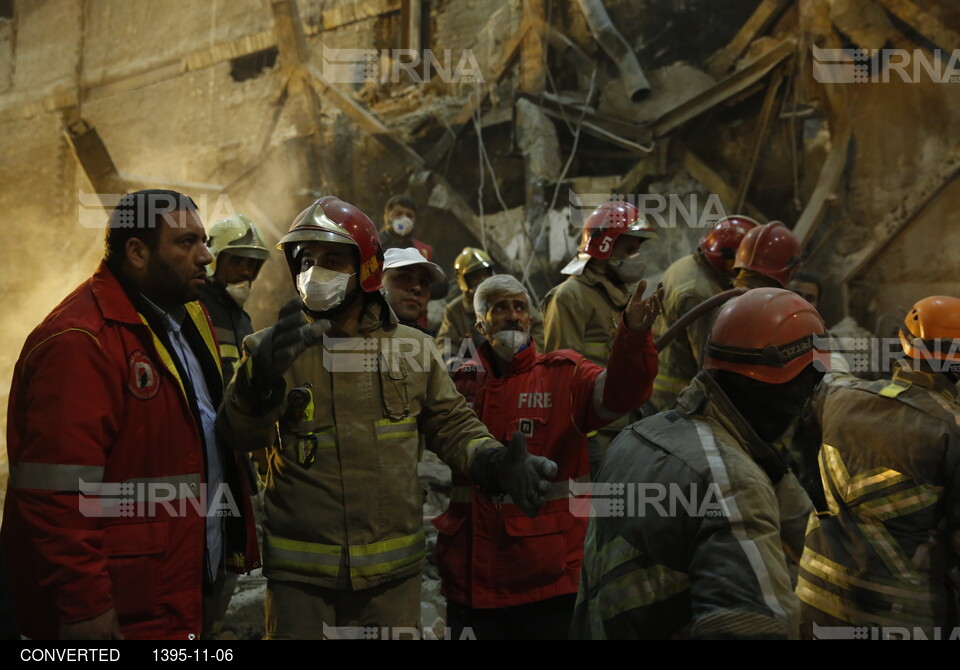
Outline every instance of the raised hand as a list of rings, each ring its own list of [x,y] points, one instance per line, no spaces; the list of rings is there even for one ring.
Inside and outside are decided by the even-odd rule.
[[[641,279],[624,312],[624,320],[626,327],[635,332],[642,332],[651,328],[657,316],[663,311],[664,288],[662,283],[658,283],[657,289],[647,298],[642,299],[648,283]]]

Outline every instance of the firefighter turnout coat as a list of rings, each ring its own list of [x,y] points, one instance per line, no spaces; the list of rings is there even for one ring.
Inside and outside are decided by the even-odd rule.
[[[254,450],[271,446],[264,502],[264,572],[269,578],[357,591],[421,572],[426,554],[422,510],[424,491],[417,477],[422,441],[456,472],[467,473],[476,450],[499,446],[456,390],[431,338],[418,330],[401,325],[378,293],[367,303],[356,337],[338,337],[333,333],[299,356],[285,376],[287,398],[279,409],[267,412],[244,405],[232,382],[218,417],[218,429],[235,449]],[[262,341],[264,330],[244,340],[245,356],[254,354]]]
[[[673,262],[663,275],[665,293],[662,313],[654,324],[655,336],[659,337],[684,315],[699,304],[725,290],[719,274],[700,254],[694,253]],[[702,316],[687,326],[660,354],[660,366],[651,401],[659,412],[672,408],[680,391],[688,385],[700,368],[703,349],[706,344],[716,312]]]
[[[803,622],[826,626],[893,626],[922,628],[929,637],[933,627],[956,626],[955,601],[947,573],[958,564],[960,545],[960,408],[957,389],[942,375],[897,366],[892,380],[864,381],[844,375],[822,385],[814,406],[823,431],[819,462],[828,510],[811,518],[801,563],[797,594],[803,603]]]
[[[590,519],[573,627],[573,637],[592,639],[741,638],[796,638],[799,633],[799,605],[788,573],[785,546],[796,559],[810,507],[809,498],[773,448],[760,439],[708,373],[701,371],[678,398],[678,407],[635,423],[612,443],[595,486],[603,486],[591,501],[596,515]]]

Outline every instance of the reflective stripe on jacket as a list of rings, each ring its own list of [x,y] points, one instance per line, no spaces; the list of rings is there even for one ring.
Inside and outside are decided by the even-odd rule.
[[[799,636],[799,603],[793,593],[783,545],[796,543],[811,507],[805,493],[789,472],[775,486],[755,459],[775,458],[774,450],[760,440],[709,375],[702,371],[680,395],[678,409],[648,417],[620,435],[608,451],[596,483],[573,627],[574,637],[598,639],[715,638],[784,638]]]
[[[957,389],[942,375],[910,370],[898,365],[892,380],[862,381],[847,375],[834,375],[814,404],[823,431],[819,462],[828,511],[811,519],[802,560],[797,594],[803,602],[804,622],[825,625],[923,627],[930,635],[933,627],[955,625],[948,571],[959,563],[954,544],[960,536],[960,406],[957,402]]]
[[[418,330],[396,324],[395,317],[378,294],[370,296],[355,337],[324,336],[323,342],[304,351],[285,376],[287,401],[273,413],[245,407],[230,385],[218,418],[218,428],[235,449],[254,450],[274,444],[279,428],[279,446],[270,450],[265,497],[265,574],[270,578],[311,583],[330,588],[362,589],[418,573],[425,563],[422,508],[424,497],[417,470],[422,442],[456,472],[467,473],[475,450],[499,446],[457,392],[429,337]],[[295,411],[288,400],[296,389],[310,393],[310,411]],[[256,352],[266,332],[260,331],[244,342],[247,356]]]
[[[8,418],[8,451],[12,477],[4,507],[3,542],[22,633],[32,638],[56,638],[58,624],[89,620],[114,606],[126,638],[184,639],[201,633],[206,508],[201,497],[204,471],[204,448],[194,411],[191,388],[178,371],[159,334],[153,332],[110,270],[102,264],[93,276],[65,299],[28,337],[14,372]],[[224,505],[228,567],[248,571],[260,564],[245,477],[241,477],[232,454],[223,464],[231,498]],[[208,318],[200,303],[187,303],[183,331],[201,363],[213,402],[222,394],[218,353]]]

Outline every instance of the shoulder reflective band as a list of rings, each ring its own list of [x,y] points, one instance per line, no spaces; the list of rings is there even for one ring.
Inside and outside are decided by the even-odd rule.
[[[709,340],[705,352],[714,359],[734,363],[753,365],[761,365],[771,367],[781,367],[791,361],[815,349],[812,335],[809,335],[781,346],[771,345],[763,349],[750,349],[718,345]],[[826,337],[822,335],[817,337]]]
[[[880,391],[879,395],[889,398],[895,398],[902,393],[910,388],[913,384],[909,383],[902,385],[895,382],[891,382]]]

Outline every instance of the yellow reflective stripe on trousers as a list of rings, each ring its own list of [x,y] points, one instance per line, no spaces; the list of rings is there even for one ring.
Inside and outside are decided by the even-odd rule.
[[[264,565],[269,569],[289,570],[303,574],[334,577],[338,575],[344,552],[342,546],[300,541],[266,535],[264,543]],[[425,534],[422,529],[414,534],[365,545],[355,545],[348,548],[349,573],[351,577],[385,574],[418,562],[426,556]]]
[[[334,577],[338,575],[342,552],[341,546],[335,545],[329,545],[291,540],[265,534],[264,541],[264,566],[269,569],[287,570],[304,574]]]
[[[407,417],[396,421],[389,419],[382,419],[375,422],[375,429],[378,440],[412,437],[418,437],[418,431],[416,417]]]
[[[10,484],[13,488],[55,491],[68,491],[75,492],[81,490],[81,483],[91,483],[102,482],[105,467],[97,466],[31,462],[22,462],[17,465],[10,465]]]
[[[349,553],[350,576],[369,576],[388,573],[408,565],[418,562],[426,557],[425,534],[422,528],[416,533],[403,537],[366,545],[350,546]]]

